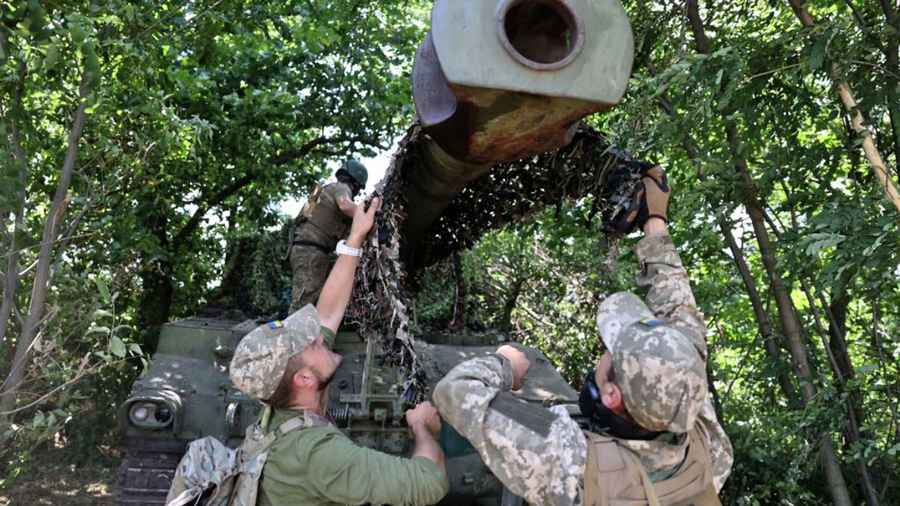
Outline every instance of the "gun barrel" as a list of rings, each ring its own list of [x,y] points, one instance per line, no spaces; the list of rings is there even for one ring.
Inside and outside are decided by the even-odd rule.
[[[413,96],[419,120],[430,139],[422,154],[424,164],[412,177],[406,192],[407,208],[411,211],[404,230],[410,244],[422,235],[461,189],[499,163],[522,159],[568,145],[579,121],[587,115],[613,107],[624,94],[633,59],[633,39],[627,16],[618,0],[435,0],[432,12],[432,28],[419,48],[413,72]]]

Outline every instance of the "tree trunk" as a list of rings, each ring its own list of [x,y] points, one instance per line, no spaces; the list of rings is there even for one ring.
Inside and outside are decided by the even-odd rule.
[[[827,354],[833,375],[841,392],[848,392],[849,426],[848,430],[852,432],[865,423],[865,415],[862,405],[862,396],[857,387],[848,390],[847,383],[855,378],[855,372],[845,339],[846,331],[846,314],[850,301],[849,288],[857,272],[857,268],[843,270],[832,288],[831,303],[827,302],[821,290],[814,290],[810,285],[806,275],[802,273],[798,276],[813,315],[813,321],[819,333],[823,337],[824,347]],[[782,184],[789,207],[792,227],[796,230],[801,229],[792,203],[792,192],[788,184]],[[822,318],[818,307],[821,303],[826,319],[829,323],[827,331],[821,322]],[[859,440],[859,434],[849,439]],[[828,341],[824,343],[824,336],[828,336]],[[863,481],[868,481],[865,475]]]
[[[3,385],[0,401],[0,413],[12,411],[15,407],[17,394],[30,360],[33,343],[40,329],[44,315],[44,307],[49,287],[49,278],[53,250],[58,234],[58,230],[68,204],[68,190],[77,160],[78,144],[86,118],[86,100],[89,90],[89,85],[93,77],[89,71],[84,70],[79,88],[79,104],[75,112],[71,129],[68,138],[66,154],[50,210],[47,215],[38,257],[27,318],[18,339],[10,373]]]
[[[887,38],[884,52],[886,56],[886,72],[889,77],[885,80],[884,87],[886,102],[892,127],[894,161],[896,176],[900,178],[900,95],[897,90],[897,77],[900,73],[900,58],[898,58],[898,52],[900,45],[896,36]],[[900,16],[888,0],[881,0],[880,2],[888,25],[894,28],[894,34],[900,33]]]
[[[453,314],[449,327],[454,332],[460,331],[464,329],[466,325],[466,302],[467,292],[461,260],[462,259],[458,251],[453,253],[453,268],[455,284],[455,292]]]
[[[172,269],[170,263],[165,260],[157,260],[143,267],[140,272],[142,290],[138,304],[138,322],[142,348],[152,354],[156,351],[161,326],[168,321],[171,311],[174,294],[174,287],[172,281]]]
[[[730,229],[721,220],[719,224],[723,236],[731,252],[736,266],[739,272],[751,303],[765,351],[770,361],[774,365],[776,378],[787,401],[789,406],[796,406],[798,398],[796,390],[784,366],[784,360],[781,354],[781,349],[778,344],[778,339],[773,331],[771,321],[766,311],[754,279],[745,258]]]
[[[140,275],[141,281],[141,291],[137,309],[137,319],[141,345],[149,354],[155,352],[158,342],[159,332],[162,325],[167,322],[171,313],[175,290],[173,279],[174,267],[173,262],[177,261],[178,255],[177,249],[182,245],[178,242],[169,240],[168,230],[169,224],[168,217],[163,210],[163,205],[153,200],[142,204],[148,209],[142,214],[141,227],[155,237],[157,243],[154,250],[142,252]]]
[[[19,131],[19,120],[23,115],[21,108],[21,100],[28,69],[23,59],[18,66],[18,79],[10,115],[12,119],[8,123],[10,127],[9,139],[14,160],[19,166],[18,176],[19,190],[12,212],[15,216],[13,230],[10,236],[2,303],[0,303],[0,343],[5,342],[6,336],[18,286],[19,253],[16,238],[17,232],[23,228],[28,166]]]
[[[772,330],[772,324],[763,304],[761,296],[756,286],[756,282],[744,257],[743,252],[735,239],[725,216],[716,211],[716,220],[725,241],[728,246],[750,300],[766,355],[775,367],[776,378],[789,405],[794,405],[798,398],[793,383],[785,369],[780,347],[777,342],[777,338]],[[705,179],[705,175],[699,165],[700,156],[699,151],[686,132],[682,140],[682,146],[690,159],[698,169],[698,178]],[[664,93],[658,97],[658,104],[670,118],[675,118],[676,114],[670,102]],[[650,72],[655,74],[655,70],[650,67]]]
[[[5,342],[13,305],[15,302],[15,296],[18,286],[18,268],[19,270],[17,246],[14,232],[10,237],[9,243],[10,247],[7,260],[7,268],[6,275],[4,279],[3,298],[0,304],[0,343]],[[15,220],[17,225],[20,224],[20,214],[18,212]]]
[[[794,370],[799,379],[801,394],[805,405],[815,401],[816,392],[809,366],[808,353],[801,331],[801,325],[790,296],[790,292],[782,279],[778,269],[774,248],[770,242],[763,209],[758,199],[758,193],[741,150],[739,134],[734,122],[724,110],[722,116],[729,145],[737,172],[742,182],[745,206],[751,221],[760,251],[761,258],[770,281],[771,289],[776,301],[783,331],[789,343]],[[833,502],[836,506],[853,506],[834,448],[830,433],[824,432],[819,435],[820,456]],[[699,15],[697,0],[687,0],[686,4],[689,20],[694,36],[698,52],[711,54],[711,44],[706,35],[703,22]]]
[[[498,328],[509,331],[513,328],[511,319],[511,315],[516,306],[522,287],[524,283],[524,279],[516,277],[511,285],[504,304],[498,324]]]
[[[849,360],[845,344],[840,349],[838,353],[834,351],[836,347],[833,338],[824,343],[824,347],[829,359],[829,363],[839,391],[847,395],[847,426],[844,432],[846,441],[845,446],[850,447],[862,440],[861,428],[864,422],[864,413],[862,407],[862,398],[858,390],[849,386],[848,381],[855,373]],[[859,484],[868,506],[878,506],[880,502],[877,491],[865,459],[857,459],[854,463],[861,480]],[[840,343],[844,343],[843,334],[837,327],[832,316],[827,317],[831,326],[827,332],[821,322],[821,317],[818,307],[819,303],[813,295],[813,291],[807,282],[801,276],[801,284],[813,314],[813,318],[821,336],[832,335],[837,332],[841,333]],[[820,302],[830,314],[828,307],[823,297]],[[845,367],[849,367],[850,375],[846,373]],[[842,360],[847,364],[842,366]]]
[[[841,101],[850,117],[852,127],[862,141],[863,150],[868,160],[875,177],[884,192],[887,199],[900,211],[900,195],[887,170],[883,159],[874,141],[873,135],[865,121],[849,86],[843,78],[837,65],[831,64],[830,76]],[[806,9],[803,0],[788,0],[796,16],[805,27],[815,27],[815,21]]]
[[[727,125],[726,129],[737,169],[745,188],[745,206],[750,217],[759,248],[762,261],[770,281],[771,289],[777,305],[783,331],[788,340],[794,370],[800,381],[801,393],[805,405],[814,401],[816,393],[812,375],[810,371],[807,348],[801,330],[801,325],[790,296],[790,292],[778,272],[777,259],[764,222],[764,213],[761,206],[757,200],[755,184],[750,176],[746,162],[739,154],[739,145],[735,125]],[[833,501],[836,506],[853,506],[833,445],[830,434],[826,433],[819,435],[820,455]]]

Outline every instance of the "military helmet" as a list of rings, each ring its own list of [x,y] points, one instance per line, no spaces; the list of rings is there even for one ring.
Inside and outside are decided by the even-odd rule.
[[[348,159],[343,162],[341,167],[337,172],[338,176],[342,171],[352,178],[362,187],[366,186],[368,175],[366,167],[360,162],[354,159]]]

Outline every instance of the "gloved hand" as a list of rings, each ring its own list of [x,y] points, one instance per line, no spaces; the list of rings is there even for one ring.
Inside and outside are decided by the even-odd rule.
[[[638,221],[637,225],[643,229],[645,225],[650,218],[658,218],[667,223],[667,214],[668,202],[671,191],[666,175],[660,166],[655,166],[644,173],[642,180],[644,187],[644,201],[641,206],[641,212],[639,212]],[[643,213],[644,209],[646,209],[646,214]]]
[[[642,184],[635,192],[633,198],[626,211],[613,220],[610,229],[623,236],[631,232],[636,228],[643,229],[650,218],[659,218],[663,223],[667,223],[667,215],[668,199],[671,192],[665,173],[659,165],[641,169],[642,179]]]

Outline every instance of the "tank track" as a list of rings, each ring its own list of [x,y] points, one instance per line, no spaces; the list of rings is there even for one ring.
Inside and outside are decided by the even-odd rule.
[[[187,448],[184,441],[132,439],[126,441],[124,458],[118,472],[118,490],[117,505],[122,506],[163,506],[177,465]]]

